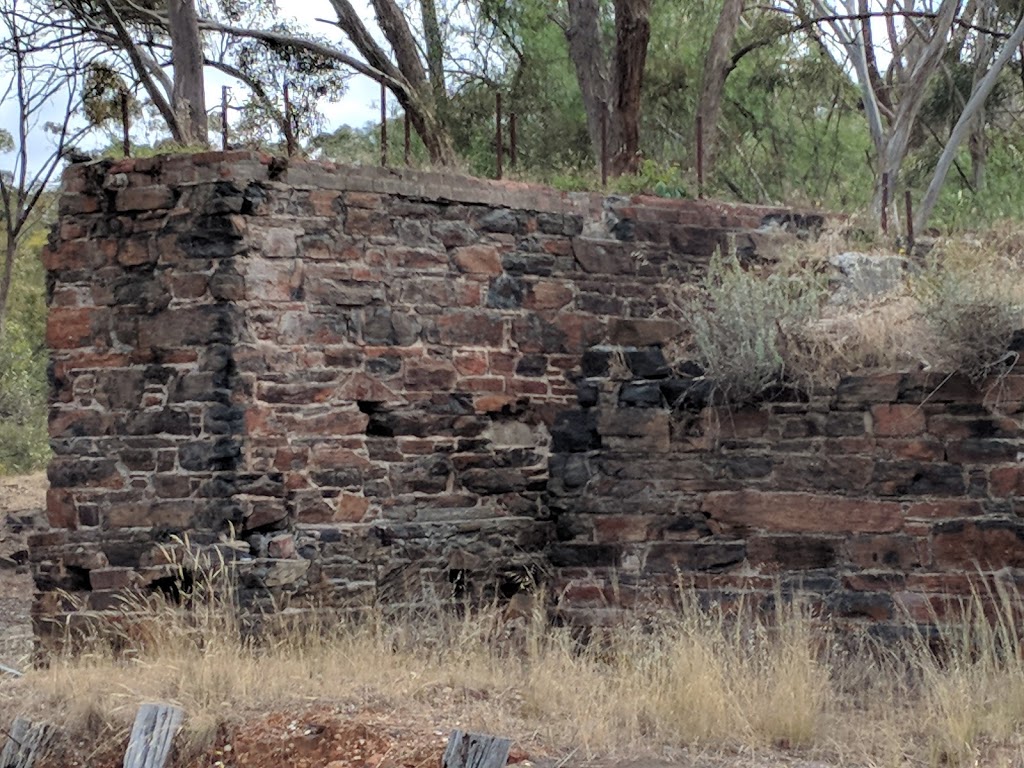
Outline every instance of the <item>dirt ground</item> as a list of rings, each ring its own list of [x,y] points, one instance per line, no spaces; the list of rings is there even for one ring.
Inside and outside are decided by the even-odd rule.
[[[45,472],[32,475],[16,477],[0,477],[0,664],[20,669],[27,665],[32,651],[30,616],[33,586],[28,568],[26,543],[28,534],[33,528],[44,524],[43,514],[47,484]]]

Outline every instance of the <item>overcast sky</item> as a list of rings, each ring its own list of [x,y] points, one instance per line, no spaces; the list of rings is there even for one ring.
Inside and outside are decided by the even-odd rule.
[[[327,119],[326,130],[331,131],[343,125],[361,127],[368,122],[379,120],[379,84],[365,76],[353,74],[348,83],[348,89],[339,101],[322,104],[321,108]],[[340,31],[329,25],[317,22],[317,18],[329,19],[335,17],[329,0],[302,0],[298,2],[285,0],[279,4],[284,15],[295,17],[310,29],[342,44],[344,39]],[[63,108],[60,99],[54,99],[54,114],[44,116],[31,132],[29,144],[30,154],[29,166],[32,170],[50,154],[52,144],[42,128],[42,122],[59,119]],[[238,88],[238,83],[215,71],[207,70],[207,100],[209,110],[219,110],[221,85],[227,85]],[[17,125],[17,105],[11,100],[0,105],[0,127],[15,135]],[[356,8],[368,22],[367,26],[376,32],[376,26],[372,22],[372,13],[366,0],[355,0]],[[14,153],[0,153],[0,171],[9,171],[15,162]],[[135,140],[148,143],[157,136],[145,136],[137,128],[133,133]],[[89,149],[104,145],[103,138],[98,138],[90,143],[85,141],[82,148]]]

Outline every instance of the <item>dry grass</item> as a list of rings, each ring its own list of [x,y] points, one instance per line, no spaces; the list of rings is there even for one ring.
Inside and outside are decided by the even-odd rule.
[[[121,632],[121,637],[145,638],[115,654],[97,637],[75,656],[58,656],[20,680],[0,682],[0,712],[54,718],[72,733],[107,742],[122,738],[140,701],[175,701],[187,710],[186,755],[197,755],[214,741],[222,727],[259,714],[315,704],[389,713],[388,718],[441,731],[456,727],[508,734],[531,748],[586,759],[665,755],[684,748],[719,757],[742,754],[797,756],[843,766],[1012,766],[1024,756],[1024,654],[1016,635],[1021,615],[1019,594],[1002,589],[977,598],[967,609],[968,622],[943,634],[939,655],[922,639],[887,649],[834,634],[829,625],[794,601],[767,617],[741,607],[730,612],[686,598],[681,612],[663,612],[599,632],[584,644],[570,630],[550,627],[540,615],[506,622],[497,610],[472,611],[460,618],[439,609],[388,619],[377,613],[331,624],[281,618],[260,642],[244,641],[230,600],[217,599],[192,611],[149,601],[133,626],[147,626],[146,632]]]

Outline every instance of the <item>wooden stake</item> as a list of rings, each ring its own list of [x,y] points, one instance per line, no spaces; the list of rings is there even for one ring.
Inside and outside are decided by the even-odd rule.
[[[130,120],[128,94],[125,90],[120,93],[121,108],[121,112],[123,128],[123,149],[124,157],[130,157],[131,153],[130,130]]]
[[[509,137],[510,145],[510,167],[515,169],[517,165],[517,112],[510,112],[509,117],[510,127],[510,133]]]
[[[404,115],[404,161],[406,166],[411,166],[411,124],[410,115],[407,110]]]
[[[496,100],[496,113],[495,132],[496,154],[496,178],[500,180],[503,176],[503,156],[504,152],[503,143],[502,118],[502,97],[500,91],[495,94]]]
[[[283,88],[283,93],[285,112],[285,129],[286,151],[287,156],[292,157],[296,152],[297,148],[294,134],[292,109],[290,97],[289,84],[286,79]]]
[[[381,150],[380,161],[381,166],[387,166],[387,108],[386,103],[387,93],[386,86],[383,80],[380,83],[380,108],[381,114],[380,137]]]
[[[226,85],[222,87],[221,110],[222,124],[221,128],[222,138],[222,150],[226,152],[228,150],[229,140],[228,115],[228,95],[229,89]]]

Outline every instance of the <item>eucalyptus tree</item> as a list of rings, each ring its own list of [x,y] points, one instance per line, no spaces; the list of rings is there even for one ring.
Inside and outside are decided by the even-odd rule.
[[[65,157],[88,129],[79,112],[82,61],[80,47],[54,35],[44,8],[32,0],[1,0],[0,5],[0,82],[7,81],[0,92],[0,111],[13,115],[13,131],[0,130],[0,223],[3,229],[3,253],[0,265],[0,340],[2,338],[15,261],[21,241],[40,218],[52,196],[46,193],[62,167]]]

